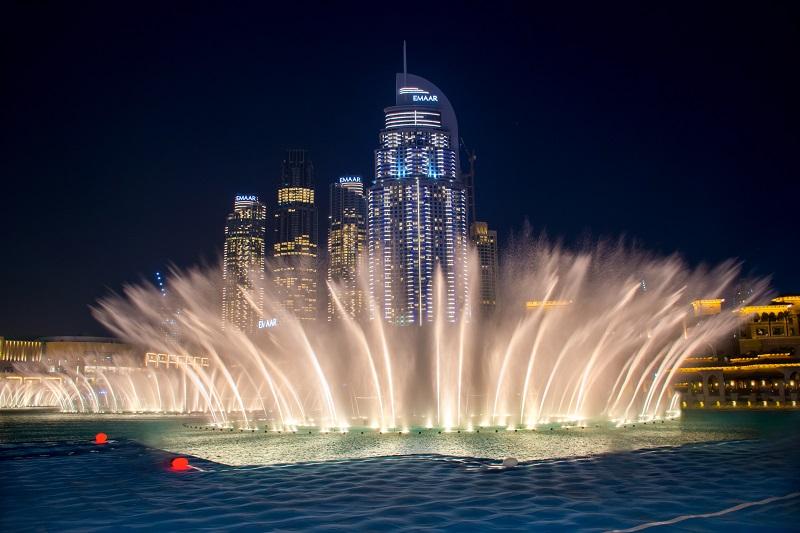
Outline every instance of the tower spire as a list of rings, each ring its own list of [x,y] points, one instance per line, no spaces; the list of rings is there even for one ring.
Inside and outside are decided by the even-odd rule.
[[[403,66],[404,80],[403,82],[404,86],[407,86],[407,63],[406,46],[406,42],[404,39],[403,44]]]

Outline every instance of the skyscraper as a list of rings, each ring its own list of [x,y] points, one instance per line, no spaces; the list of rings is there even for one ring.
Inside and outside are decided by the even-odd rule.
[[[379,136],[380,147],[375,151],[375,181],[368,194],[368,241],[370,288],[379,308],[372,311],[393,324],[422,324],[433,320],[436,314],[434,280],[439,270],[443,281],[441,303],[446,319],[452,322],[458,320],[467,303],[467,252],[466,193],[460,179],[457,120],[454,111],[447,98],[434,84],[418,76],[402,73],[396,76],[396,105],[385,109],[385,125]]]
[[[313,184],[314,177],[313,166],[306,150],[292,149],[287,151],[286,158],[282,163],[281,182],[278,192],[278,201],[275,216],[275,241],[273,247],[274,267],[274,279],[279,297],[285,309],[293,313],[302,320],[316,320],[318,312],[317,275],[318,240],[318,223]]]
[[[361,317],[365,309],[365,297],[358,281],[366,245],[366,199],[364,193],[364,186],[361,176],[343,176],[330,186],[330,212],[328,242],[329,265],[327,278],[330,286],[336,288],[336,296],[347,314],[355,318]],[[339,316],[341,311],[334,300],[329,287],[328,308],[328,321],[333,320]]]
[[[256,329],[264,304],[265,253],[266,207],[253,195],[240,195],[235,198],[234,211],[228,215],[225,230],[225,239],[223,265],[222,320],[223,328],[232,326],[246,332],[252,332]]]
[[[497,238],[497,231],[489,230],[487,222],[476,222],[471,223],[470,230],[470,239],[477,254],[479,272],[478,289],[481,308],[485,311],[495,310],[496,305],[498,261]]]
[[[160,308],[161,318],[161,332],[165,341],[179,343],[182,341],[180,326],[178,321],[181,310],[173,306],[168,295],[167,281],[161,272],[155,272],[154,278],[154,282],[161,295],[161,304]]]

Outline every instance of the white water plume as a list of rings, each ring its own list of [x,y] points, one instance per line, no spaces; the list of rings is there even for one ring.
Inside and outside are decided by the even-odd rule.
[[[49,401],[67,411],[205,411],[217,425],[235,419],[246,427],[260,423],[280,430],[312,425],[325,429],[370,426],[386,429],[434,425],[447,429],[483,426],[530,427],[543,423],[600,418],[627,420],[657,417],[674,407],[673,374],[687,356],[699,354],[732,334],[740,317],[729,310],[698,320],[692,314],[691,300],[721,297],[737,279],[740,268],[731,260],[713,268],[690,268],[679,257],[656,257],[621,244],[599,243],[575,252],[542,240],[521,239],[505,255],[498,281],[498,307],[487,314],[473,301],[467,308],[473,311],[454,325],[441,314],[428,326],[395,327],[375,319],[354,320],[342,311],[335,323],[301,321],[283,310],[270,280],[266,280],[264,317],[277,318],[277,326],[249,335],[220,323],[220,271],[199,268],[171,273],[168,308],[181,311],[175,315],[181,334],[173,338],[163,334],[164,295],[149,284],[125,287],[124,295],[105,298],[95,308],[95,315],[115,336],[149,351],[208,357],[208,368],[187,365],[167,371],[149,369],[141,376],[103,374],[92,387],[76,378],[50,385],[35,401]],[[31,403],[35,399],[5,385],[0,392],[0,405]],[[757,282],[753,293],[758,296],[766,290],[765,282]],[[334,285],[334,304],[343,310]]]

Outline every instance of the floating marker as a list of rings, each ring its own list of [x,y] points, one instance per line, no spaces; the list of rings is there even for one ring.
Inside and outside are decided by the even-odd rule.
[[[189,469],[189,462],[187,458],[183,457],[176,457],[171,460],[170,465],[173,470],[181,471]]]
[[[107,443],[107,439],[108,439],[107,435],[101,432],[96,434],[94,443],[97,444],[103,444]]]

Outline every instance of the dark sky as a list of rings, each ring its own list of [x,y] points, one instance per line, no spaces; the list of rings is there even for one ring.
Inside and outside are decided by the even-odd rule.
[[[12,337],[102,333],[87,308],[99,297],[174,263],[182,267],[216,259],[221,249],[224,218],[236,193],[258,194],[271,202],[285,148],[308,147],[315,163],[323,229],[327,208],[327,184],[340,174],[370,174],[384,107],[393,103],[394,73],[402,68],[402,39],[407,39],[409,72],[428,78],[445,92],[457,111],[461,136],[478,154],[477,199],[479,216],[500,231],[501,241],[527,218],[534,228],[573,242],[584,235],[634,237],[643,247],[666,253],[678,251],[692,263],[742,258],[747,272],[774,274],[774,287],[781,292],[800,291],[799,175],[800,3],[638,3],[570,2],[563,7],[485,2],[448,6],[439,2],[390,3],[386,11],[285,2],[280,9],[267,3],[25,2],[5,2],[1,17],[2,227],[0,335]]]

